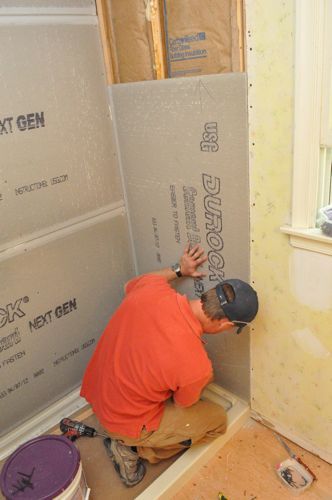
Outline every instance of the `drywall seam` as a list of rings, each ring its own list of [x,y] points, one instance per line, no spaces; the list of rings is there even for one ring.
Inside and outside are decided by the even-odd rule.
[[[254,159],[254,143],[252,125],[252,111],[253,107],[251,90],[252,85],[251,75],[247,69],[247,96],[248,130],[248,159],[249,181],[249,239],[250,243],[249,262],[249,273],[252,285],[255,287],[255,283],[252,279],[253,273],[252,243],[254,243],[252,231],[252,211],[254,210],[253,197],[253,184],[252,175]],[[244,45],[244,52],[247,68],[250,63],[251,46],[250,48],[251,29],[248,25],[248,19],[246,18],[244,27],[245,31],[243,34],[245,42]],[[253,344],[250,337],[249,348],[250,380],[249,385],[250,395],[253,394],[252,379],[252,354]],[[245,12],[246,14],[247,6],[244,2],[243,7],[244,14]],[[254,333],[254,328],[250,324],[250,333]],[[250,397],[250,405],[251,403],[251,396]]]
[[[127,194],[123,168],[122,159],[119,142],[117,122],[113,99],[112,86],[109,86],[109,106],[111,118],[113,125],[114,134],[115,146],[117,152],[119,169],[124,199],[124,203],[126,211],[128,224],[129,236],[130,241],[131,245],[131,252],[134,264],[135,273],[138,274],[138,267],[133,234],[131,218],[130,214]]]
[[[117,217],[117,216],[126,214],[125,208],[122,202],[117,202],[97,210],[69,220],[67,221],[67,225],[65,228],[61,223],[48,228],[48,232],[40,231],[32,234],[30,240],[22,242],[11,242],[3,248],[0,247],[0,262],[1,262],[20,254],[42,246],[52,241],[57,240],[71,234],[74,234],[86,228],[94,225],[100,222]]]
[[[71,15],[73,16],[65,15],[59,15],[55,16],[45,15],[7,15],[9,16],[0,15],[0,25],[40,25],[38,24],[46,25],[44,24],[52,25],[56,24],[67,25],[98,25],[98,20],[96,15]]]

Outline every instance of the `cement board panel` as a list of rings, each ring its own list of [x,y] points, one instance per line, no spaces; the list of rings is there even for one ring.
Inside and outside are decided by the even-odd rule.
[[[239,73],[117,85],[112,86],[110,92],[114,110],[131,223],[131,229],[136,250],[136,258],[139,272],[146,272],[156,268],[168,266],[178,259],[187,241],[201,243],[210,257],[205,267],[208,276],[203,281],[186,279],[177,287],[191,298],[200,296],[203,290],[210,288],[226,277],[249,278],[249,199],[246,76]],[[249,342],[248,331],[238,336],[232,333],[206,337],[208,352],[213,361],[216,381],[243,398],[249,398]]]
[[[0,15],[17,14],[25,13],[23,14],[32,13],[43,14],[52,12],[53,13],[57,12],[63,14],[76,12],[74,13],[94,14],[96,10],[94,0],[33,0],[29,1],[25,0],[0,0]]]
[[[75,24],[73,15],[73,23],[63,24],[29,24],[28,16],[25,24],[0,24],[0,61],[2,84],[0,96],[0,143],[1,153],[0,176],[0,202],[1,212],[0,235],[0,249],[32,238],[35,233],[46,232],[53,225],[66,225],[73,219],[122,201],[122,190],[113,138],[112,123],[110,116],[103,59],[99,36],[99,28],[95,21],[89,24]]]
[[[0,262],[1,285],[0,296],[0,393],[1,423],[0,436],[80,385],[82,375],[99,337],[112,313],[119,304],[123,295],[123,285],[134,273],[125,215],[118,215],[81,230]]]

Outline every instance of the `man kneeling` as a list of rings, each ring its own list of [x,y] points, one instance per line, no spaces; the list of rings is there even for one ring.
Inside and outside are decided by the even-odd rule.
[[[198,245],[192,248],[187,245],[179,263],[171,267],[136,277],[127,283],[125,289],[125,298],[110,320],[100,340],[85,372],[81,393],[91,405],[98,419],[109,435],[104,443],[118,473],[126,486],[133,486],[143,479],[145,472],[144,458],[152,464],[168,458],[193,445],[213,439],[226,431],[228,419],[223,408],[211,402],[199,400],[202,390],[212,379],[212,366],[202,343],[203,332],[212,334],[236,328],[237,333],[256,316],[258,308],[257,294],[249,284],[237,279],[225,280],[212,289],[204,293],[200,299],[188,300],[186,296],[176,292],[169,283],[178,277],[185,276],[201,279],[205,274],[197,270],[207,259],[202,248]]]

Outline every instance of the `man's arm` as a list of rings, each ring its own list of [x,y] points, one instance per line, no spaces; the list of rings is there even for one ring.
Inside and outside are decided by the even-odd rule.
[[[200,398],[201,394],[203,390],[208,384],[212,382],[214,374],[210,373],[201,379],[194,382],[183,387],[178,388],[178,390],[173,393],[173,399],[176,406],[183,407],[187,407],[191,406],[197,402]]]
[[[207,258],[203,249],[198,244],[191,248],[189,243],[185,246],[184,252],[179,261],[179,265],[181,274],[184,277],[201,278],[207,274],[196,269],[206,262]],[[158,270],[146,274],[152,274],[162,276],[169,282],[177,278],[176,272],[170,267]]]

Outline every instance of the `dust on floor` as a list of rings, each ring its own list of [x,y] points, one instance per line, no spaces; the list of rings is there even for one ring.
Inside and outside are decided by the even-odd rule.
[[[173,500],[218,500],[218,493],[221,492],[229,500],[294,500],[294,494],[290,493],[277,476],[275,470],[275,465],[288,458],[287,453],[274,436],[272,431],[264,426],[250,419],[246,425],[232,437],[228,443],[205,465],[192,478],[175,496]],[[289,441],[285,440],[291,448],[315,474],[318,480],[307,490],[301,494],[300,498],[304,500],[332,500],[332,465],[324,461]]]

